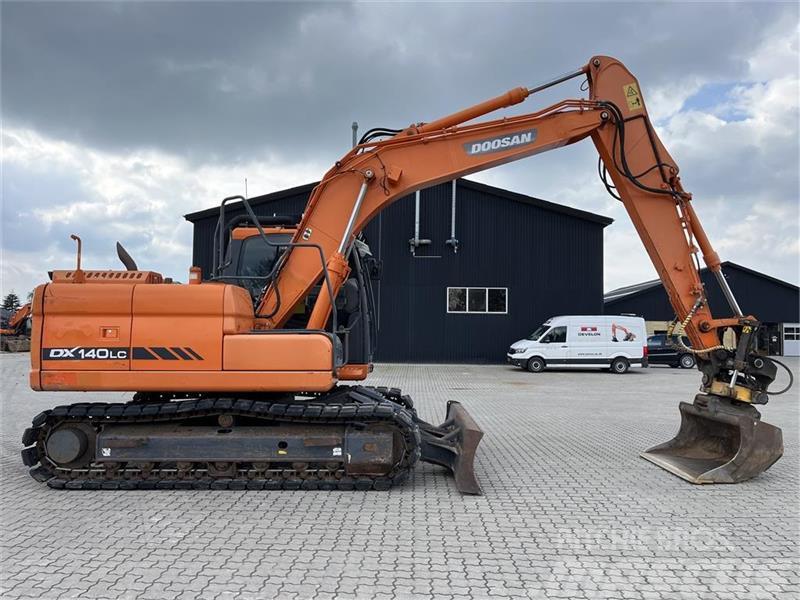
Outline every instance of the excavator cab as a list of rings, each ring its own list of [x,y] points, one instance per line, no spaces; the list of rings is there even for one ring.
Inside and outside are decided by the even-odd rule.
[[[221,279],[244,288],[248,291],[256,304],[264,288],[269,282],[271,273],[278,259],[284,253],[296,230],[283,227],[269,227],[265,229],[266,236],[273,245],[265,244],[255,227],[242,224],[231,231],[231,237],[226,252],[226,260],[223,266]]]
[[[287,216],[258,218],[266,238],[262,238],[251,218],[242,216],[233,218],[227,228],[229,233],[224,254],[226,260],[214,270],[222,274],[211,278],[241,286],[250,293],[254,307],[258,306],[264,291],[274,277],[278,262],[289,247],[296,232],[295,217]],[[379,276],[380,269],[365,240],[358,239],[348,260],[351,273],[338,292],[334,304],[336,318],[331,317],[326,328],[332,330],[334,319],[336,323],[336,334],[342,344],[344,365],[340,370],[340,377],[347,379],[351,369],[364,370],[359,366],[366,365],[369,370],[377,342],[377,330],[374,292],[371,282]],[[302,302],[298,303],[286,325],[285,329],[301,329],[306,327],[310,314],[322,288],[320,284],[315,286]]]

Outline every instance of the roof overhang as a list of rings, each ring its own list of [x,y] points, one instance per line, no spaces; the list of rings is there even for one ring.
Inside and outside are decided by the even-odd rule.
[[[599,224],[605,227],[614,222],[611,218],[526,195],[470,180],[461,178],[457,180],[459,186],[507,200],[518,202],[553,212]],[[250,206],[258,206],[305,193],[310,194],[319,182],[314,182],[267,194],[249,198]],[[184,215],[185,219],[193,223],[206,218],[218,216],[219,212],[219,207],[213,207]],[[234,210],[242,208],[242,202],[236,202],[227,205],[228,210]]]

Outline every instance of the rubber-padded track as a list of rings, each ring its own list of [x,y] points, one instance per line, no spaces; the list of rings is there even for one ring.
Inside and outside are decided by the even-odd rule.
[[[32,477],[54,489],[83,490],[134,490],[173,489],[182,490],[386,490],[405,481],[420,458],[421,448],[420,432],[411,400],[396,389],[342,386],[304,402],[259,400],[253,398],[207,397],[176,401],[114,403],[80,403],[56,407],[34,416],[31,428],[25,430],[21,440],[26,447],[21,453],[23,463],[28,466]],[[400,432],[404,445],[401,458],[385,476],[350,476],[318,471],[306,472],[282,471],[279,477],[266,477],[269,471],[259,473],[250,469],[247,477],[226,478],[203,476],[205,470],[195,467],[178,473],[176,469],[169,469],[175,474],[160,473],[157,463],[146,476],[138,468],[126,469],[124,465],[109,471],[102,462],[72,469],[56,466],[46,455],[45,442],[49,432],[62,423],[85,423],[97,428],[98,424],[167,423],[202,417],[212,417],[219,414],[263,419],[270,422],[345,425],[384,423],[391,425]]]

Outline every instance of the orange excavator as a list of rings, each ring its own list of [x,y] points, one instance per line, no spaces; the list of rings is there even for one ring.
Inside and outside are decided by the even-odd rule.
[[[431,185],[591,138],[599,154],[599,175],[609,192],[623,203],[660,277],[676,313],[674,339],[688,335],[702,375],[701,390],[692,403],[680,403],[682,423],[675,439],[644,452],[643,457],[694,483],[739,482],[767,470],[783,453],[781,429],[761,421],[756,405],[766,403],[777,364],[752,350],[758,321],[740,309],[720,269],[720,262],[695,213],[691,195],[682,188],[678,167],[657,136],[636,78],[616,59],[597,55],[582,68],[529,89],[522,87],[446,117],[401,129],[372,129],[328,171],[313,192],[301,218],[257,217],[245,197],[223,199],[215,237],[215,266],[204,282],[198,268],[191,268],[189,284],[166,283],[158,273],[138,270],[128,256],[125,271],[86,271],[80,267],[80,239],[77,269],[53,272],[51,282],[35,288],[30,383],[36,391],[136,392],[128,403],[79,403],[40,412],[23,434],[22,458],[35,479],[60,489],[385,489],[404,482],[419,460],[447,467],[461,492],[482,493],[472,464],[483,433],[461,404],[450,401],[445,422],[435,426],[420,419],[410,398],[397,390],[355,384],[371,372],[375,327],[370,278],[377,267],[361,234],[366,224],[395,200]],[[569,99],[529,114],[473,123],[473,119],[521,102],[534,93],[574,78],[585,78],[589,99]],[[698,254],[717,277],[733,314],[722,318],[713,317],[699,273]],[[248,214],[227,221],[224,208],[237,200]],[[735,348],[723,344],[722,332],[730,327],[738,334]]]
[[[6,326],[0,329],[0,351],[17,352],[26,352],[30,350],[30,327],[31,303],[26,303],[14,312],[7,321]]]

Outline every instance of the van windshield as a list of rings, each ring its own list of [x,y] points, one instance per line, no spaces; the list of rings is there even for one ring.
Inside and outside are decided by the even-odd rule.
[[[551,327],[548,325],[542,325],[536,329],[527,339],[530,340],[536,341]]]

